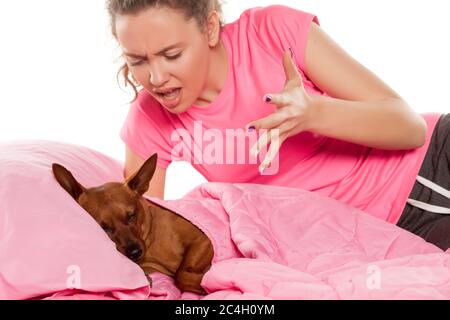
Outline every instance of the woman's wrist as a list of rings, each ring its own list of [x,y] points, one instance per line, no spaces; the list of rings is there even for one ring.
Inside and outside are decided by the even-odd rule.
[[[308,110],[306,119],[305,124],[305,131],[314,132],[318,132],[316,131],[320,130],[320,125],[321,121],[320,120],[323,107],[323,97],[319,95],[312,94],[308,94]]]

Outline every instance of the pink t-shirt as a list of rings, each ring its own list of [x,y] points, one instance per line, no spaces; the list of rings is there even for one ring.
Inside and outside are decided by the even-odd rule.
[[[401,215],[428,147],[433,130],[440,114],[423,114],[428,126],[427,142],[423,147],[408,151],[389,151],[370,148],[306,132],[291,137],[284,142],[273,165],[262,176],[258,170],[259,162],[247,154],[256,139],[256,133],[251,134],[243,132],[244,126],[250,122],[267,116],[275,111],[275,106],[263,102],[262,97],[268,93],[282,92],[286,80],[281,58],[288,48],[292,48],[308,94],[326,95],[305,76],[304,56],[308,33],[312,22],[320,23],[315,15],[280,5],[248,9],[234,22],[224,26],[221,37],[228,53],[229,67],[225,86],[210,106],[202,107],[194,105],[183,114],[173,114],[166,110],[144,90],[140,92],[137,100],[132,104],[127,118],[121,131],[121,138],[136,154],[145,159],[157,152],[159,157],[158,166],[166,169],[172,160],[187,160],[210,182],[255,183],[301,188],[340,200],[389,222],[396,223]]]

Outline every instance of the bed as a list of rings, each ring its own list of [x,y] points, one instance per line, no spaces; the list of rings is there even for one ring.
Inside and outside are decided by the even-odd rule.
[[[450,299],[450,251],[445,252],[406,231],[338,201],[304,190],[260,185],[213,183],[202,184],[178,200],[164,201],[153,198],[149,200],[176,212],[195,223],[212,241],[215,252],[212,267],[204,276],[202,284],[208,294],[204,296],[179,291],[170,277],[154,273],[152,288],[140,267],[117,251],[114,244],[97,224],[56,182],[51,171],[51,164],[57,162],[68,168],[85,187],[92,187],[111,181],[123,181],[123,163],[101,153],[82,146],[52,141],[29,140],[0,143],[0,299],[100,299],[119,300],[140,299],[416,299]]]

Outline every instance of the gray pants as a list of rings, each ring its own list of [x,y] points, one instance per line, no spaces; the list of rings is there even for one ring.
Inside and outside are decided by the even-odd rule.
[[[430,144],[418,175],[431,181],[445,189],[450,191],[450,114],[441,116],[433,133]],[[399,226],[423,238],[427,241],[434,244],[444,250],[450,249],[450,215],[430,212],[407,203],[397,224]],[[432,205],[441,207],[450,208],[450,199],[438,193],[416,181],[409,198]]]

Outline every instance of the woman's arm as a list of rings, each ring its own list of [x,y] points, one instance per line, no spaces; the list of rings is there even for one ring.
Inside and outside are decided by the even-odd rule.
[[[166,174],[166,170],[161,168],[157,166],[155,170],[154,174],[150,182],[149,188],[145,195],[159,198],[164,201],[165,178]],[[126,179],[134,173],[141,167],[145,160],[140,157],[135,153],[127,146],[126,149],[126,153],[125,170],[124,174]]]
[[[355,60],[341,48],[316,24],[312,23],[309,33],[305,56],[305,73],[314,84],[333,98],[321,96],[311,96],[313,102],[312,115],[307,126],[310,131],[334,138],[381,149],[410,149],[422,146],[425,141],[427,127],[424,119],[412,110],[410,106],[395,92],[375,75]]]

